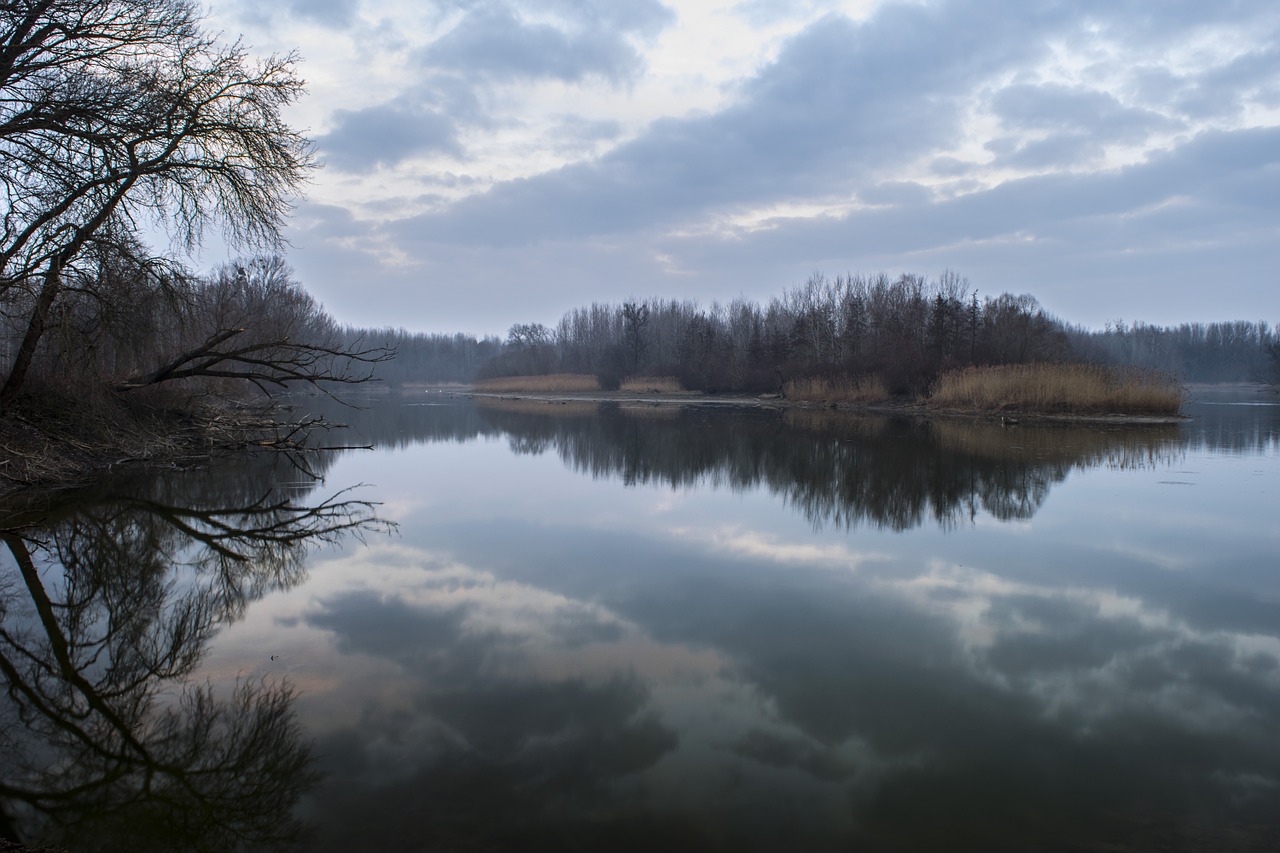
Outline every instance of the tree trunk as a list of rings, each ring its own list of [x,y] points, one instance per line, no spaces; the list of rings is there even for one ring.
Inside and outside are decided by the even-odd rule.
[[[49,314],[59,292],[61,283],[61,264],[54,260],[44,277],[44,283],[39,293],[29,321],[28,327],[4,385],[0,390],[0,417],[7,412],[18,395],[24,383],[36,349],[45,330]]]

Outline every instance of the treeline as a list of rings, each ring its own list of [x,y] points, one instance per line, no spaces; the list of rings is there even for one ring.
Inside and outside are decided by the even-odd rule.
[[[1204,323],[1185,323],[1172,327],[1161,327],[1138,322],[1130,324],[1119,320],[1109,324],[1101,331],[1070,329],[1069,336],[1073,349],[1089,361],[1154,370],[1192,382],[1280,382],[1280,324],[1271,327],[1264,321],[1253,322],[1243,321]]]
[[[348,326],[342,332],[348,350],[359,351],[372,348],[395,353],[395,358],[376,365],[373,370],[374,379],[393,384],[465,384],[474,381],[488,363],[504,352],[504,341],[497,336],[476,337],[460,333],[450,334],[411,333],[403,329],[388,328],[366,329]]]
[[[964,277],[948,271],[933,281],[917,274],[828,277],[820,272],[765,304],[743,299],[703,307],[697,301],[654,298],[613,304],[597,303],[568,311],[553,328],[536,322],[512,325],[505,341],[456,335],[412,335],[403,331],[347,331],[355,338],[396,348],[397,363],[376,367],[378,377],[392,382],[464,382],[479,378],[570,373],[595,375],[605,388],[615,388],[628,376],[674,376],[687,388],[708,391],[775,392],[794,379],[876,376],[895,395],[923,392],[942,372],[970,366],[1073,361],[1152,370],[1186,381],[1274,381],[1280,377],[1280,330],[1263,323],[1186,324],[1173,328],[1116,323],[1099,332],[1070,325],[1044,311],[1032,295],[981,296]]]
[[[709,391],[776,391],[788,380],[802,377],[875,374],[894,392],[921,390],[941,371],[973,364],[1000,364],[1063,359],[1071,352],[1062,323],[1044,312],[1033,297],[1006,295],[981,299],[965,278],[947,272],[935,281],[916,275],[837,276],[813,275],[802,285],[763,305],[743,298],[705,308],[692,301],[653,299],[616,305],[597,304],[567,312],[554,330],[536,324],[512,326],[503,354],[485,367],[482,376],[584,371],[598,375],[607,387],[632,374],[677,376],[685,387]]]

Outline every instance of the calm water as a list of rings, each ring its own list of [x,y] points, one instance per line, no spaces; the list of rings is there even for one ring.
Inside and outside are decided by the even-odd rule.
[[[42,506],[10,519],[0,567],[0,836],[62,842],[75,851],[297,846],[307,850],[1260,850],[1280,847],[1280,412],[1275,395],[1201,394],[1186,425],[1140,429],[1046,428],[749,410],[460,400],[426,393],[335,414],[376,448],[313,459],[320,483],[279,455],[233,460],[213,470],[110,484],[65,506]]]

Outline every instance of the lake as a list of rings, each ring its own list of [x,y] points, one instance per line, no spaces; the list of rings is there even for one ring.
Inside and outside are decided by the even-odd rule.
[[[211,469],[123,479],[12,518],[0,559],[0,836],[64,843],[73,851],[218,849],[391,850],[1256,850],[1280,848],[1280,404],[1273,393],[1197,391],[1183,425],[1134,428],[851,415],[812,410],[476,399],[431,392],[368,398],[360,410],[325,406],[325,416],[351,425],[328,443],[374,445],[303,460],[270,453],[228,459]]]

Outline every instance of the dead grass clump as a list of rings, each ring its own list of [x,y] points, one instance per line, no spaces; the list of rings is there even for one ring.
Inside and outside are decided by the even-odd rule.
[[[637,376],[624,379],[620,385],[620,390],[624,392],[643,393],[677,393],[684,390],[680,381],[677,377],[669,376]]]
[[[887,388],[879,376],[844,377],[834,379],[818,378],[789,380],[784,387],[784,395],[786,399],[796,401],[834,403],[875,403],[887,401],[891,398]]]
[[[1118,370],[1084,364],[1030,364],[989,367],[973,367],[947,373],[940,377],[927,403],[932,407],[984,411],[1015,411],[1082,414],[1133,414],[1176,415],[1182,402],[1182,388],[1176,381],[1152,371]]]
[[[551,374],[549,375],[501,377],[479,380],[475,384],[476,390],[483,392],[508,393],[514,392],[535,393],[568,393],[597,392],[602,389],[596,376],[585,374]]]

